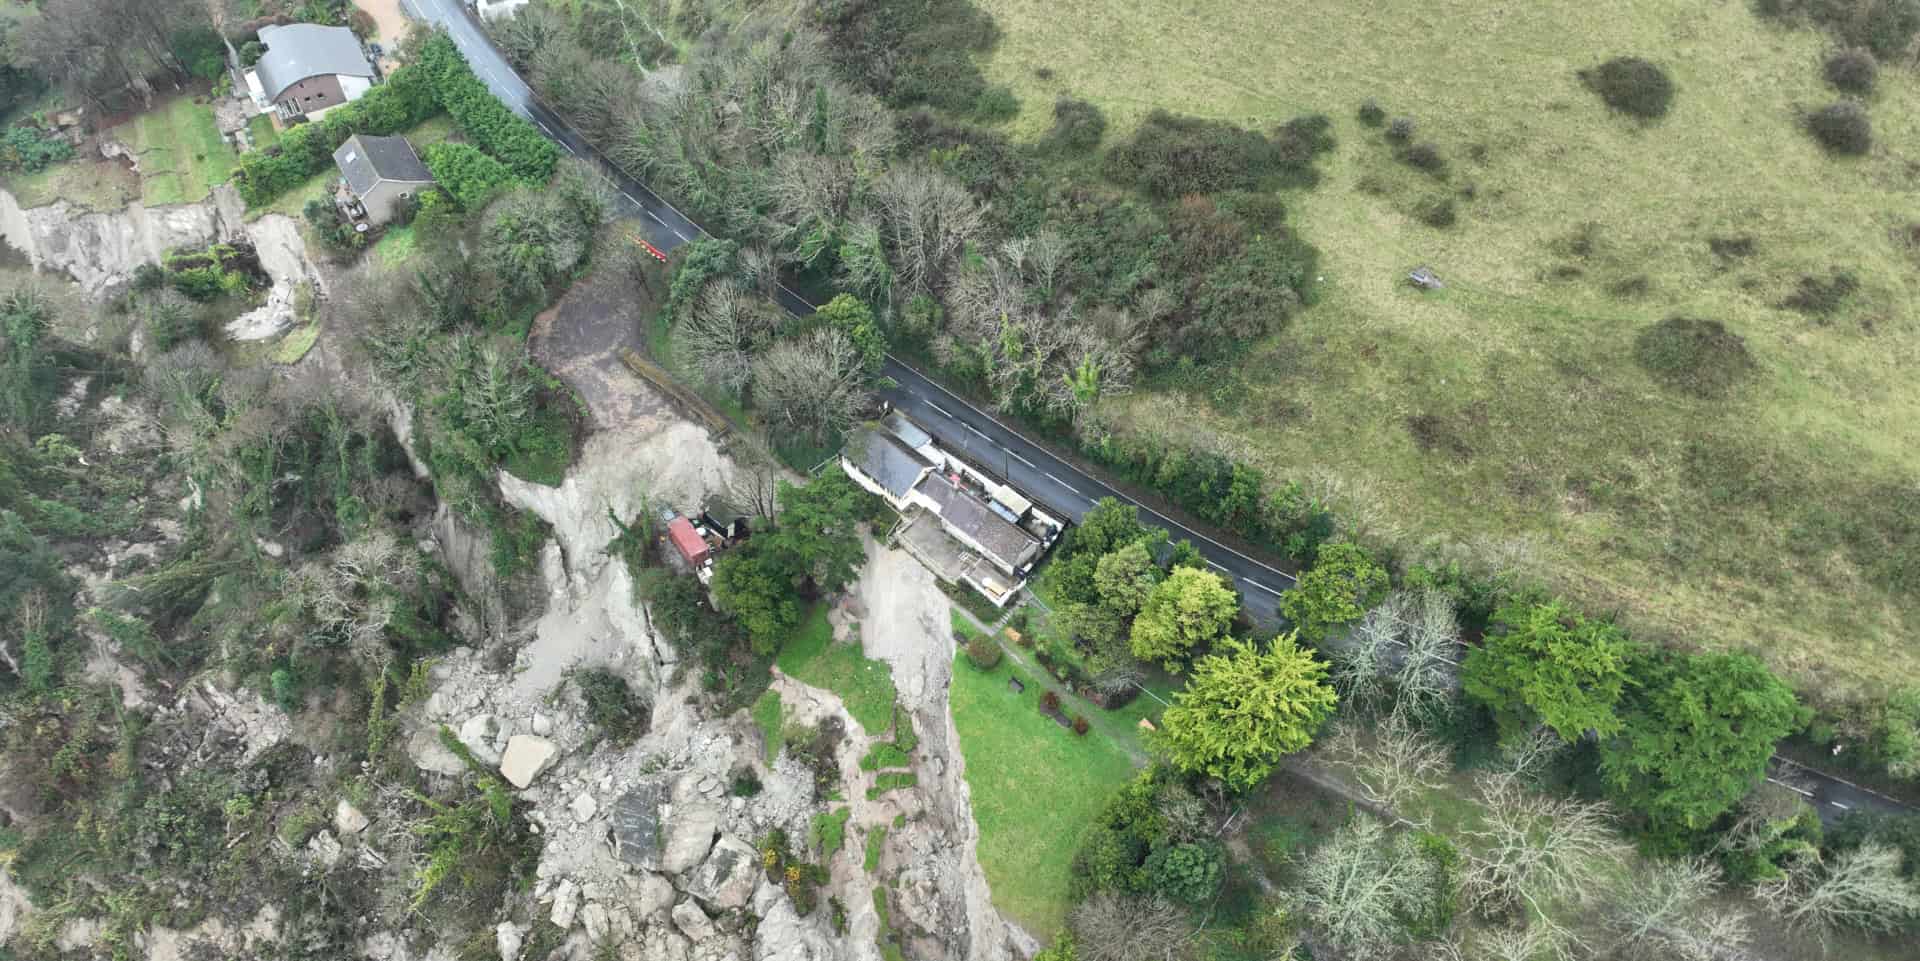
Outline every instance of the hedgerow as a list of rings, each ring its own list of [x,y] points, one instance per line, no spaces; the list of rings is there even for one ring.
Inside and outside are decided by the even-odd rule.
[[[453,143],[440,143],[427,146],[422,152],[422,158],[440,188],[467,210],[480,210],[492,198],[519,183],[512,170],[506,165],[469,144]]]
[[[449,37],[441,33],[422,46],[415,64],[429,76],[436,98],[470,140],[484,152],[506,164],[520,179],[542,184],[552,177],[558,158],[558,148],[496,98],[474,74]]]
[[[422,45],[415,62],[396,69],[387,80],[360,97],[331,111],[321,120],[292,128],[273,145],[241,156],[235,184],[248,206],[262,206],[332,166],[332,152],[355,133],[389,135],[405,131],[445,108],[476,148],[509,168],[518,179],[542,184],[552,176],[558,158],[558,149],[531,125],[500,103],[471,71],[450,38],[440,33]]]

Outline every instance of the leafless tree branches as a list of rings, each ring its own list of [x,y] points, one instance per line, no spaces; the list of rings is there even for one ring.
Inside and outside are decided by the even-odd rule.
[[[1813,930],[1825,935],[1837,929],[1850,928],[1876,932],[1891,931],[1920,914],[1920,889],[1901,874],[1902,854],[1898,849],[1871,841],[1858,848],[1827,857],[1813,851],[1790,861],[1781,877],[1762,883],[1754,892],[1762,904],[1793,927]]]
[[[757,406],[779,427],[798,431],[817,442],[849,426],[868,400],[860,353],[842,331],[829,328],[818,328],[797,339],[782,340],[766,351],[754,365],[752,382]]]
[[[1618,952],[1626,957],[1654,961],[1720,961],[1741,956],[1740,950],[1751,938],[1745,911],[1723,907],[1714,899],[1721,886],[1720,871],[1703,857],[1654,862],[1614,888],[1605,923]]]
[[[1176,961],[1189,956],[1193,932],[1182,910],[1160,897],[1131,897],[1101,890],[1073,910],[1068,922],[1076,940],[1077,956],[1081,961]]]

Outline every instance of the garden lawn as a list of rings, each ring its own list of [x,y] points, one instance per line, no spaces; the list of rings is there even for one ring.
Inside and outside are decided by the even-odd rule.
[[[867,658],[857,641],[843,643],[834,641],[827,617],[828,608],[823,604],[814,606],[795,634],[778,655],[776,665],[783,673],[803,683],[830,691],[840,697],[854,719],[868,735],[880,736],[891,726],[896,693],[889,668],[884,662]]]
[[[1133,776],[1135,768],[1128,755],[1098,728],[1083,738],[1038,712],[1041,681],[1007,658],[993,672],[978,672],[961,653],[955,658],[950,704],[962,751],[974,818],[980,830],[978,857],[988,879],[995,905],[1036,937],[1050,938],[1063,927],[1070,904],[1068,893],[1070,864],[1084,827],[1116,788]],[[1026,687],[1017,694],[1008,687],[1008,677],[1018,677]]]
[[[1303,113],[1330,115],[1338,141],[1316,189],[1284,195],[1293,225],[1323,252],[1319,304],[1229,366],[1106,399],[1095,414],[1122,431],[1235,453],[1276,477],[1306,481],[1369,536],[1403,552],[1514,566],[1650,638],[1758,653],[1814,697],[1869,693],[1920,673],[1920,590],[1888,560],[1916,550],[1910,492],[1920,471],[1920,310],[1920,204],[1908,163],[1920,136],[1920,73],[1889,64],[1868,104],[1877,146],[1861,159],[1832,159],[1800,130],[1799,112],[1837,98],[1820,76],[1829,36],[1756,17],[1751,3],[1398,0],[1336,4],[1298,0],[1157,0],[1121,5],[1089,0],[981,0],[1004,34],[983,68],[1022,100],[1013,135],[1033,139],[1047,128],[1056,96],[1080,96],[1108,113],[1110,147],[1155,108],[1266,128]],[[1660,385],[1633,359],[1637,332],[1670,316],[1720,320],[1748,343],[1756,374],[1728,398],[1702,400]],[[1647,124],[1610,112],[1575,74],[1615,56],[1643,56],[1667,69],[1677,90],[1669,116]],[[1448,159],[1445,180],[1408,168],[1355,112],[1372,97]],[[1802,276],[1827,279],[1835,269],[1853,274],[1860,289],[1823,317],[1784,308]],[[1415,216],[1421,204],[1452,197],[1460,222],[1437,230]],[[1415,266],[1430,265],[1448,287],[1422,294],[1405,281]]]
[[[104,132],[105,137],[122,141],[136,153],[140,169],[142,202],[148,206],[188,203],[204,199],[214,186],[227,180],[237,165],[238,156],[234,148],[221,138],[212,106],[195,102],[191,96],[178,96]]]
[[[278,141],[280,134],[277,128],[273,124],[271,117],[266,114],[260,114],[248,119],[248,130],[254,149],[264,149]]]

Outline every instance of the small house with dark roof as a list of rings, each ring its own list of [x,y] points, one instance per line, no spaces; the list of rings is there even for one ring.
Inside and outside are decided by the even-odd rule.
[[[843,468],[860,486],[882,497],[897,510],[904,510],[916,485],[934,466],[905,444],[892,432],[869,425],[856,430],[847,437],[841,458]]]
[[[403,204],[434,183],[433,176],[404,137],[357,134],[348,138],[334,153],[334,159],[341,172],[343,185],[350,198],[347,205],[349,212],[376,225],[390,221]]]
[[[306,23],[262,26],[258,38],[266,48],[247,77],[249,89],[264,109],[270,105],[283,120],[317,119],[329,109],[358,98],[371,88],[377,75],[358,38],[348,28]]]

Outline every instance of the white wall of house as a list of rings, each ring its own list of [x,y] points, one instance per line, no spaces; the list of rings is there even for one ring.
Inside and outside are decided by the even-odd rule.
[[[373,86],[371,78],[343,75],[339,75],[338,78],[345,100],[350,102],[365,94]]]

